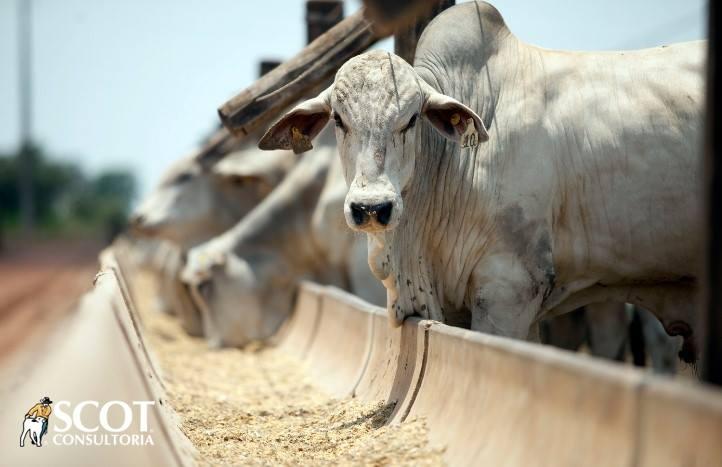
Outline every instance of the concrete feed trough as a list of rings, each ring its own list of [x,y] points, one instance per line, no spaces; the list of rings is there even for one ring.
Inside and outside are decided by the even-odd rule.
[[[430,321],[409,319],[399,328],[390,328],[384,311],[335,288],[306,283],[301,286],[294,315],[274,339],[279,350],[303,360],[313,381],[332,396],[395,404],[387,423],[396,424],[422,417],[427,422],[431,444],[445,448],[444,460],[451,465],[564,466],[586,465],[683,466],[722,466],[722,394],[702,385],[663,379],[637,370],[540,345],[479,334]],[[55,348],[33,364],[44,374],[42,391],[87,399],[158,400],[152,423],[157,427],[154,446],[125,451],[120,459],[112,448],[27,451],[14,448],[19,429],[17,413],[4,412],[0,436],[5,446],[3,460],[13,466],[41,459],[63,464],[80,454],[97,465],[185,465],[194,463],[195,450],[178,428],[178,418],[164,401],[162,369],[156,367],[148,351],[132,298],[122,272],[110,251],[102,256],[103,268],[92,291],[85,296],[72,322],[52,338]],[[21,407],[25,395],[40,384],[16,365],[15,372],[7,371],[4,388],[9,407]]]

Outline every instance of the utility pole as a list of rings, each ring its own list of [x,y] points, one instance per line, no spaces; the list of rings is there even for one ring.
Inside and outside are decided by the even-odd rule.
[[[18,0],[18,51],[20,131],[21,135],[20,148],[18,155],[18,188],[22,226],[26,233],[31,233],[35,223],[35,208],[33,175],[35,154],[32,145],[32,25],[32,0]]]

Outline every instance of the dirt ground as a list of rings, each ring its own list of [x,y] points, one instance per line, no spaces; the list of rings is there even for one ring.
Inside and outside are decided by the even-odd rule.
[[[330,398],[310,382],[300,361],[274,348],[230,349],[210,350],[202,340],[187,336],[173,317],[153,310],[154,279],[148,273],[137,276],[135,287],[138,292],[138,305],[151,349],[160,364],[171,404],[182,420],[182,429],[199,451],[201,465],[310,465],[442,465],[442,451],[429,447],[426,423],[420,419],[409,420],[399,425],[385,425],[392,408],[381,403],[364,404],[352,399],[341,400]]]
[[[61,316],[71,310],[82,293],[92,288],[93,279],[98,269],[97,256],[101,248],[100,242],[84,240],[57,240],[26,243],[17,242],[8,246],[0,257],[0,360],[11,353],[23,342],[49,331]]]

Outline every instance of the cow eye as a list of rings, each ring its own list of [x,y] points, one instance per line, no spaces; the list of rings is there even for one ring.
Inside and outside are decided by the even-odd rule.
[[[178,175],[173,183],[178,184],[182,184],[187,182],[191,180],[192,176],[190,173],[183,173],[179,175]]]
[[[402,133],[404,133],[414,127],[417,119],[417,115],[419,114],[414,114],[409,121],[402,131]]]
[[[334,112],[333,116],[335,123],[335,127],[339,128],[345,132],[347,131],[347,129],[343,121],[338,113]]]
[[[245,185],[246,181],[245,177],[239,176],[234,176],[229,178],[232,185],[237,187],[241,187]]]

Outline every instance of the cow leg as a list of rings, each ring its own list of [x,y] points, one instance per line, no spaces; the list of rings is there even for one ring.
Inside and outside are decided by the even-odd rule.
[[[634,308],[631,321],[629,327],[629,332],[630,350],[632,354],[634,366],[641,367],[645,367],[647,358],[645,344],[642,328],[642,324],[639,315],[638,310],[635,306]]]
[[[667,333],[672,336],[680,336],[684,339],[678,354],[679,358],[687,363],[695,364],[705,357],[700,351],[695,331],[698,327],[698,317],[695,305],[695,288],[691,285],[683,283],[679,284],[673,284],[663,287],[636,287],[630,290],[629,295],[630,302],[651,312],[658,318]]]
[[[606,359],[620,361],[624,360],[628,331],[628,317],[624,303],[607,302],[589,304],[585,306],[590,350],[592,355]]]
[[[571,351],[577,351],[587,339],[587,326],[585,309],[583,307],[550,319],[541,320],[540,325],[542,332],[542,343]]]
[[[526,340],[533,334],[532,325],[536,326],[536,320],[542,298],[543,292],[532,279],[532,275],[515,256],[504,254],[489,256],[475,269],[473,280],[475,293],[470,307],[472,311],[471,329],[492,334]]]
[[[653,371],[657,373],[666,374],[675,374],[677,370],[677,355],[681,348],[683,339],[679,336],[669,336],[660,322],[653,314],[641,308],[636,307],[636,311],[641,324],[641,328],[646,348],[650,356]]]
[[[24,447],[24,441],[29,431],[30,430],[24,427],[26,426],[23,426],[23,429],[20,436],[20,447]]]

